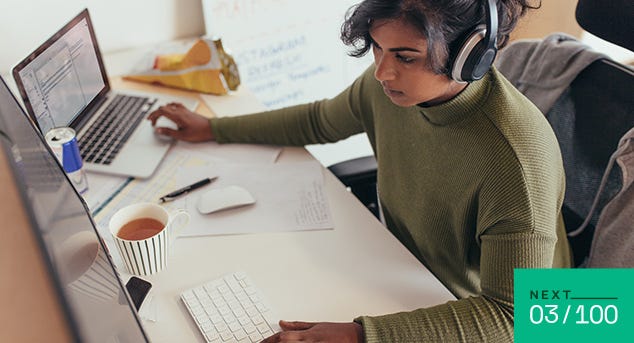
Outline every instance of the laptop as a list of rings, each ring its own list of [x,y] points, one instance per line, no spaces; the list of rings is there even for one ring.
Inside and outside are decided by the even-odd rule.
[[[180,102],[192,111],[199,103],[194,99],[125,90],[111,90],[88,10],[85,9],[16,66],[13,70],[13,75],[29,116],[44,136],[51,128],[68,126],[75,130],[85,170],[96,172],[143,178],[150,177],[163,159],[174,141],[156,136],[150,122],[144,119],[156,108],[170,102]]]

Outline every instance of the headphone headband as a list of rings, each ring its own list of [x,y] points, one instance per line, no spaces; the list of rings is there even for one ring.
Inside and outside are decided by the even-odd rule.
[[[484,41],[485,45],[487,49],[495,49],[497,41],[498,21],[496,2],[496,0],[488,0],[485,7],[486,19],[486,29]]]

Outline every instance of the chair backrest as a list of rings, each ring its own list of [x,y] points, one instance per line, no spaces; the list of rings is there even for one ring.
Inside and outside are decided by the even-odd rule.
[[[603,187],[611,169],[618,165],[622,175],[622,186],[618,193],[608,202],[602,210],[596,225],[588,257],[582,266],[592,268],[634,268],[634,230],[631,225],[634,221],[634,126],[620,139],[618,148],[612,156],[602,181],[601,187]],[[586,224],[590,217],[586,217]],[[583,232],[583,227],[578,230]]]
[[[634,51],[634,20],[634,1],[630,0],[578,0],[575,13],[576,19],[580,26],[588,32],[607,41],[630,50]]]
[[[599,194],[597,208],[591,218],[591,223],[597,226],[581,231],[578,241],[591,240],[589,258],[583,262],[590,267],[634,267],[634,232],[631,225],[634,214],[634,188],[631,174],[634,169],[632,147],[634,127],[623,136],[613,157],[620,167],[610,171],[607,181],[605,194]],[[601,123],[594,133],[610,135],[610,141],[615,136],[633,127],[634,104],[631,93],[634,88],[634,73],[632,68],[608,62],[588,71],[588,78],[579,88],[580,95],[595,91],[607,98],[602,107],[606,117],[602,119],[611,123]],[[630,50],[634,50],[634,0],[578,0],[575,14],[578,24],[587,31],[607,41]],[[590,101],[577,99],[580,106],[591,106]],[[615,196],[614,187],[618,181],[623,182]],[[617,181],[616,174],[623,174]]]
[[[562,210],[568,232],[573,231],[581,225],[591,208],[605,169],[621,138],[630,128],[634,127],[634,99],[632,92],[634,81],[634,70],[612,61],[602,59],[594,62],[582,71],[546,115],[556,134],[561,148],[566,176],[566,194]],[[621,189],[622,180],[619,168],[613,168],[608,177],[604,190],[601,194],[595,211],[588,225],[580,235],[569,238],[575,255],[575,262],[577,266],[587,257],[599,215],[606,204]]]

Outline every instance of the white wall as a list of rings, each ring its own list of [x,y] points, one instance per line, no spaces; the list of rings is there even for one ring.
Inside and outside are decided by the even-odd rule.
[[[176,38],[196,36],[204,34],[204,24],[201,1],[197,0],[0,0],[0,74],[6,74],[21,60],[84,8],[89,9],[100,45],[103,53],[131,47],[165,41]]]

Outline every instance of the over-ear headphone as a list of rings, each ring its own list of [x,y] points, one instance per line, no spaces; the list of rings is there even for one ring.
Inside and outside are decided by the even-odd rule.
[[[497,33],[498,21],[496,0],[487,0],[485,5],[486,17],[486,25],[478,25],[465,37],[456,54],[451,65],[451,78],[460,82],[467,82],[481,79],[489,69],[493,62],[497,53]]]

